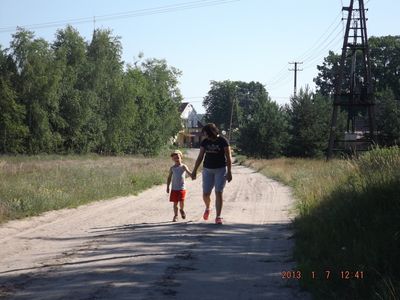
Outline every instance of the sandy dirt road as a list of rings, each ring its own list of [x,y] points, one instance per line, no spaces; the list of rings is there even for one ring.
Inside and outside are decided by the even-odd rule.
[[[0,228],[0,298],[11,299],[256,299],[310,299],[308,295],[300,291],[296,280],[283,280],[280,272],[293,270],[295,264],[291,258],[293,242],[290,222],[293,200],[287,188],[245,167],[235,166],[233,170],[233,181],[227,185],[223,211],[224,225],[213,225],[214,209],[209,221],[202,220],[204,205],[201,199],[201,176],[195,181],[187,180],[188,194],[186,204],[187,218],[176,223],[171,222],[173,214],[164,186],[157,186],[138,195],[98,202],[77,208],[50,212],[38,217],[4,223]]]

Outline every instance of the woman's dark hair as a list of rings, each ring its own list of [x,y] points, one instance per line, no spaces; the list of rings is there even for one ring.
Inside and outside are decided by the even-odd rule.
[[[202,129],[202,133],[206,133],[208,137],[213,138],[215,138],[214,139],[218,137],[219,131],[215,124],[213,123],[207,123]]]

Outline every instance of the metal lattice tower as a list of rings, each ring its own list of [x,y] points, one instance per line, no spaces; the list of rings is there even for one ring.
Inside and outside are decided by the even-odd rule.
[[[362,150],[367,150],[376,140],[375,136],[374,103],[370,64],[367,32],[364,2],[364,0],[350,0],[350,5],[347,7],[343,7],[343,11],[347,11],[348,13],[340,63],[339,68],[339,72],[336,78],[330,134],[327,155],[328,160],[332,155],[334,151],[349,151],[354,152]],[[337,122],[339,109],[342,109],[347,115],[347,130],[341,139],[337,138]],[[354,4],[358,2],[358,7]]]

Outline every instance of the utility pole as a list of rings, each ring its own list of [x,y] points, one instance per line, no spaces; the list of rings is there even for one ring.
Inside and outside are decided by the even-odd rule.
[[[296,62],[289,62],[289,64],[294,64],[294,69],[289,69],[289,71],[294,71],[294,97],[296,97],[297,89],[297,72],[299,71],[303,71],[303,69],[298,69],[298,64],[302,64],[304,62],[298,62],[294,61]]]

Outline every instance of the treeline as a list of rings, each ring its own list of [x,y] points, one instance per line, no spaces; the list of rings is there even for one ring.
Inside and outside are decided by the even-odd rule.
[[[325,150],[329,132],[329,124],[331,108],[331,102],[326,98],[306,90],[301,90],[297,97],[291,99],[290,105],[280,106],[270,98],[264,86],[257,82],[224,81],[220,82],[212,82],[212,87],[204,101],[206,109],[206,120],[215,122],[223,131],[228,132],[230,125],[230,111],[233,110],[231,140],[241,153],[254,157],[272,158],[284,155],[289,156],[300,156],[307,157],[321,156]]]
[[[0,153],[21,153],[25,154],[48,153],[81,153],[94,152],[106,154],[127,153],[154,154],[180,129],[180,120],[178,110],[182,97],[177,86],[180,72],[176,69],[167,65],[166,61],[154,59],[143,60],[141,55],[132,65],[125,65],[121,58],[122,49],[119,37],[113,36],[110,30],[94,30],[91,42],[86,41],[74,27],[68,26],[64,29],[58,30],[54,41],[50,43],[41,38],[35,37],[33,32],[20,28],[13,35],[9,47],[5,49],[0,46]]]
[[[279,156],[318,157],[324,155],[326,150],[329,136],[335,80],[341,55],[330,52],[321,65],[317,67],[319,72],[314,81],[317,87],[315,93],[306,88],[301,90],[297,97],[291,98],[290,103],[284,106],[279,106],[268,94],[267,90],[261,83],[255,82],[227,81],[211,82],[211,88],[204,100],[203,104],[206,109],[206,120],[214,122],[223,130],[229,131],[232,111],[232,128],[231,137],[236,143],[238,150],[247,155],[258,157],[270,158]],[[376,105],[376,119],[379,142],[384,145],[395,145],[400,143],[400,43],[400,36],[385,36],[383,37],[370,37],[369,43],[371,51],[371,63]],[[343,110],[339,115],[338,126],[341,128],[337,132],[344,132],[346,124],[345,112]]]

